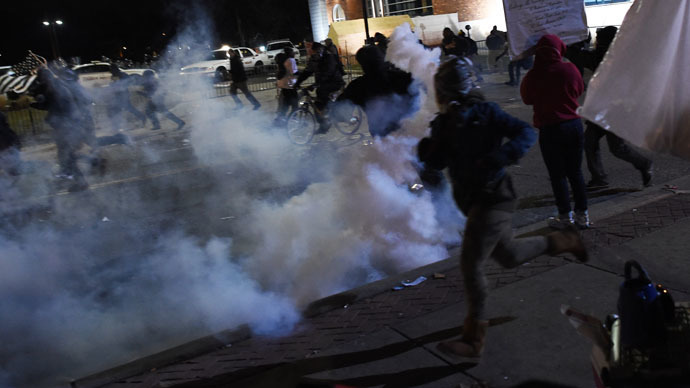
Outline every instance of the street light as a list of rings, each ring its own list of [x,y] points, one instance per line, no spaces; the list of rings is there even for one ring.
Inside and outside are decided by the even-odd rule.
[[[63,25],[63,20],[57,19],[53,21],[44,21],[41,23],[45,26],[49,27],[49,35],[54,59],[59,58],[60,54],[58,42],[57,35],[55,28],[56,25],[61,26]]]

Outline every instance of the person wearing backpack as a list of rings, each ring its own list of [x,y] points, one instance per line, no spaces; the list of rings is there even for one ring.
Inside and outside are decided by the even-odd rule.
[[[435,92],[439,113],[430,124],[431,135],[422,139],[417,146],[418,157],[424,169],[420,175],[426,187],[436,187],[441,180],[431,181],[424,177],[440,177],[440,171],[447,167],[456,206],[467,216],[460,258],[460,267],[464,283],[467,307],[461,338],[439,343],[438,350],[453,356],[478,358],[482,352],[488,327],[486,304],[488,289],[483,267],[486,260],[492,257],[503,267],[512,268],[543,254],[556,255],[566,252],[573,254],[579,261],[587,261],[588,256],[578,231],[572,228],[542,236],[515,238],[512,227],[512,221],[518,198],[506,167],[517,162],[536,142],[537,134],[530,125],[502,111],[497,104],[487,101],[472,81],[469,63],[463,59],[452,57],[440,65],[434,77]]]
[[[499,31],[495,25],[489,34],[486,39],[486,45],[489,51],[487,58],[487,69],[496,68],[498,67],[497,60],[498,56],[502,53],[506,42],[505,36],[505,32]]]
[[[290,114],[298,108],[298,96],[297,91],[294,86],[296,82],[296,78],[298,73],[298,69],[295,58],[295,54],[292,48],[286,47],[283,53],[278,54],[275,59],[278,66],[278,71],[276,75],[277,81],[277,86],[280,91],[277,116],[273,123],[278,126],[285,125],[288,114],[288,108],[291,108]]]

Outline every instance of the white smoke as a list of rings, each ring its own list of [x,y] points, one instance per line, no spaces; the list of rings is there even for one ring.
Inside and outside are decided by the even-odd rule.
[[[201,336],[248,322],[256,333],[278,335],[288,332],[299,318],[298,310],[313,300],[447,257],[446,246],[459,243],[463,219],[448,194],[412,193],[407,186],[417,181],[415,147],[434,114],[431,79],[440,53],[423,49],[409,29],[398,28],[391,37],[388,59],[424,85],[418,114],[404,121],[402,129],[366,145],[324,150],[299,148],[288,142],[281,130],[271,127],[272,112],[234,112],[228,98],[205,100],[200,105],[180,104],[174,108],[192,110],[185,118],[192,129],[189,142],[212,187],[201,198],[169,199],[171,192],[184,193],[190,180],[142,181],[136,189],[101,190],[57,201],[47,223],[37,222],[0,230],[0,341],[0,377],[18,386],[52,386],[60,379],[76,378]],[[210,223],[228,212],[240,212],[232,239],[191,233],[197,225],[182,219],[162,230],[145,217],[181,204],[175,201],[193,201],[200,217]],[[295,194],[267,199],[257,192],[291,186]],[[160,162],[171,156],[159,156],[156,149],[137,144],[146,160]],[[206,91],[211,85],[201,80],[192,89]],[[108,213],[111,221],[101,220]]]

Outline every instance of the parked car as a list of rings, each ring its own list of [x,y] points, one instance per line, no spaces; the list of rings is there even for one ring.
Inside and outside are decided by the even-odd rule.
[[[212,77],[216,82],[220,82],[229,80],[230,61],[229,63],[230,49],[236,52],[240,55],[246,71],[261,73],[266,62],[266,55],[257,54],[253,49],[245,47],[235,47],[228,49],[224,48],[213,50],[205,60],[182,67],[180,70],[180,75],[200,75]]]
[[[295,54],[295,59],[298,63],[300,59],[300,54],[299,50],[290,40],[286,39],[281,39],[268,42],[266,48],[266,53],[270,62],[271,63],[275,63],[275,56],[284,50],[285,47],[289,47],[292,48]]]
[[[80,84],[85,87],[105,87],[109,86],[112,80],[112,74],[110,70],[111,64],[106,62],[96,61],[75,66],[71,69],[78,74]],[[119,69],[123,72],[129,75],[138,76],[142,76],[145,71],[150,69],[141,68],[139,69]]]
[[[229,61],[229,49],[221,48],[222,49],[212,50],[205,60],[182,67],[180,70],[180,75],[208,75],[213,77],[217,81],[224,81],[228,79],[230,66]]]

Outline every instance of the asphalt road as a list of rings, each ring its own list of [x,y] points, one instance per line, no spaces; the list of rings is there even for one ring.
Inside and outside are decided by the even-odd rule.
[[[79,225],[88,222],[100,221],[105,217],[111,220],[120,219],[137,222],[146,230],[177,227],[204,238],[214,235],[237,237],[242,234],[242,203],[228,199],[248,194],[256,198],[272,198],[279,201],[303,190],[309,182],[285,188],[262,173],[246,174],[252,167],[226,161],[220,157],[214,165],[200,164],[192,148],[189,131],[199,130],[192,127],[181,131],[166,129],[156,133],[141,127],[130,132],[135,142],[130,146],[110,146],[104,150],[110,162],[106,176],[89,176],[90,189],[80,193],[67,193],[64,187],[56,186],[48,172],[53,166],[55,148],[48,142],[26,146],[24,158],[28,163],[30,172],[21,177],[15,186],[21,188],[21,198],[5,202],[4,209],[32,208],[31,216],[13,217],[24,224],[35,217],[60,226]],[[514,225],[520,226],[543,220],[555,213],[548,176],[538,146],[534,146],[518,165],[510,167],[521,201]],[[602,140],[604,162],[611,180],[611,188],[591,194],[590,202],[600,202],[642,189],[640,175],[632,166],[612,156]],[[495,101],[506,111],[523,120],[530,121],[531,109],[520,102],[518,88],[502,85],[504,74],[488,75],[482,87],[489,99]],[[369,139],[365,125],[356,136],[348,138],[334,132],[318,138],[310,147],[295,147],[294,151],[308,163],[317,160],[320,152],[330,153],[365,144]],[[690,174],[690,163],[671,156],[646,152],[654,161],[654,183],[662,183]],[[195,110],[204,104],[203,98],[176,104],[171,110],[189,121]],[[262,112],[274,112],[276,107],[275,90],[254,93],[263,103]],[[223,97],[221,103],[227,103],[229,112],[234,105],[229,97]],[[249,117],[250,111],[236,112],[237,118]],[[54,211],[50,208],[64,210],[74,207],[80,211]],[[217,219],[207,219],[205,214],[218,214]],[[125,202],[121,198],[137,194]]]

